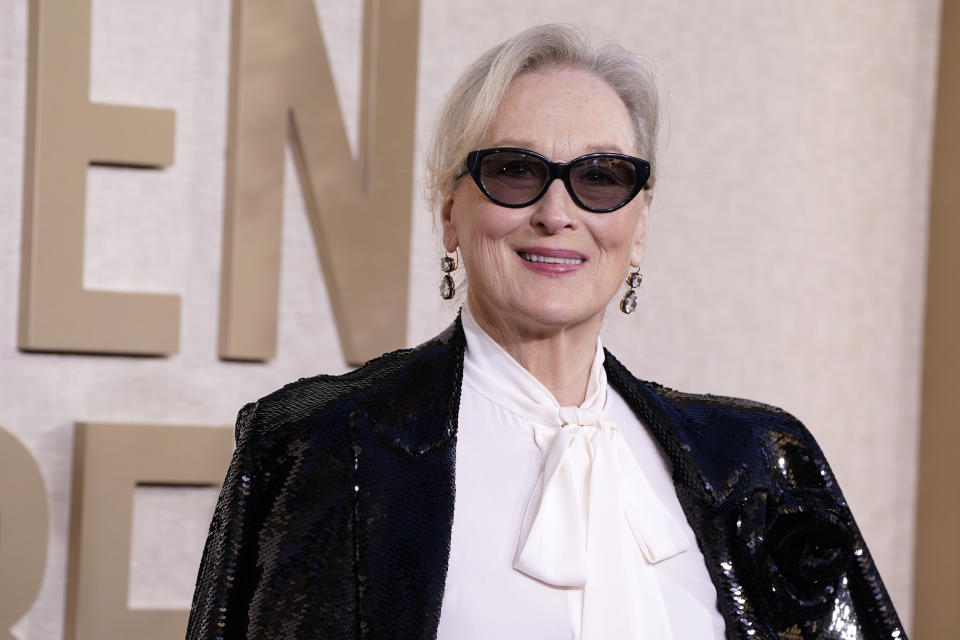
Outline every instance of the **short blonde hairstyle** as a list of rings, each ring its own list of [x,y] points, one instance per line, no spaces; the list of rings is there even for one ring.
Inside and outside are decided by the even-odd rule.
[[[647,185],[653,188],[656,172],[656,143],[659,125],[657,93],[652,73],[624,48],[613,42],[598,42],[581,28],[560,24],[550,24],[529,28],[487,51],[464,72],[448,94],[442,107],[427,162],[427,191],[434,210],[439,212],[445,199],[454,189],[457,176],[462,173],[466,155],[478,145],[488,131],[510,85],[521,74],[551,67],[569,67],[591,72],[609,84],[623,101],[631,118],[637,148],[642,157],[651,163],[652,169]]]

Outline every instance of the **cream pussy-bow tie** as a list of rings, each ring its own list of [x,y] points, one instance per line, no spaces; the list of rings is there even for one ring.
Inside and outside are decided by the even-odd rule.
[[[670,639],[672,634],[653,564],[683,552],[690,546],[681,527],[660,502],[616,425],[606,420],[590,408],[556,407],[556,426],[535,425],[535,436],[547,454],[527,510],[514,568],[551,585],[584,588],[580,639]]]
[[[552,586],[583,588],[580,640],[667,640],[673,637],[653,564],[687,551],[689,544],[683,529],[659,499],[616,424],[604,418],[608,395],[603,349],[599,339],[585,399],[580,407],[561,407],[552,394],[484,332],[464,306],[463,326],[469,341],[464,373],[483,378],[496,390],[504,404],[531,422],[537,447],[545,453],[539,477],[527,506],[513,568]]]

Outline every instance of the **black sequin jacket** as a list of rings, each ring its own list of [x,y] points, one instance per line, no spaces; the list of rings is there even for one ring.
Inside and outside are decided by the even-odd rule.
[[[455,496],[455,451],[465,340],[459,319],[441,335],[419,347],[386,354],[342,376],[318,376],[293,383],[240,410],[236,430],[237,447],[216,508],[202,560],[187,633],[189,639],[245,638],[428,639],[436,637],[446,576]],[[608,379],[654,435],[671,463],[677,494],[717,590],[719,607],[730,639],[906,638],[900,622],[831,470],[811,435],[795,418],[778,409],[745,400],[682,393],[636,379],[608,352],[604,363]]]

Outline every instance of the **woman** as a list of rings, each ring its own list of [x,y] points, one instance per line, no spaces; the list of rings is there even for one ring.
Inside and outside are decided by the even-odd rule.
[[[430,166],[445,250],[461,257],[470,287],[460,316],[442,335],[414,349],[385,354],[351,373],[300,380],[240,410],[236,450],[212,524],[192,609],[188,637],[453,638],[904,638],[903,630],[833,475],[811,435],[795,418],[777,409],[749,401],[681,393],[635,379],[599,342],[604,309],[627,279],[620,310],[633,311],[655,173],[656,101],[652,84],[625,50],[595,44],[574,28],[547,26],[527,30],[482,56],[454,87],[443,110]],[[442,296],[452,298],[459,259],[443,258]]]

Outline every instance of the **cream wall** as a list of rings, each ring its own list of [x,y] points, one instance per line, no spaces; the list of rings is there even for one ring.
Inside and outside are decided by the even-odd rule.
[[[629,318],[611,311],[604,340],[637,375],[687,390],[751,397],[787,408],[807,423],[829,456],[902,617],[910,620],[919,385],[929,174],[939,3],[934,0],[819,2],[703,1],[460,1],[422,0],[417,124],[418,168],[439,100],[460,70],[483,50],[524,26],[550,21],[580,22],[646,56],[658,70],[665,114],[662,156],[639,311]],[[36,457],[46,480],[50,504],[50,538],[45,582],[34,607],[15,629],[22,640],[62,637],[73,422],[124,421],[170,424],[231,424],[239,406],[296,377],[345,370],[303,204],[288,155],[278,357],[268,364],[227,363],[216,358],[230,7],[228,0],[93,0],[92,100],[176,109],[176,159],[166,171],[96,168],[89,171],[84,282],[88,288],[174,292],[182,296],[181,352],[161,359],[20,353],[15,346],[22,202],[27,0],[0,0],[0,425],[18,437]],[[131,605],[187,607],[214,491],[152,488],[137,491]],[[456,310],[436,296],[438,246],[423,199],[417,194],[414,207],[408,342],[418,343],[446,325]],[[361,1],[317,1],[352,143],[356,137]]]

